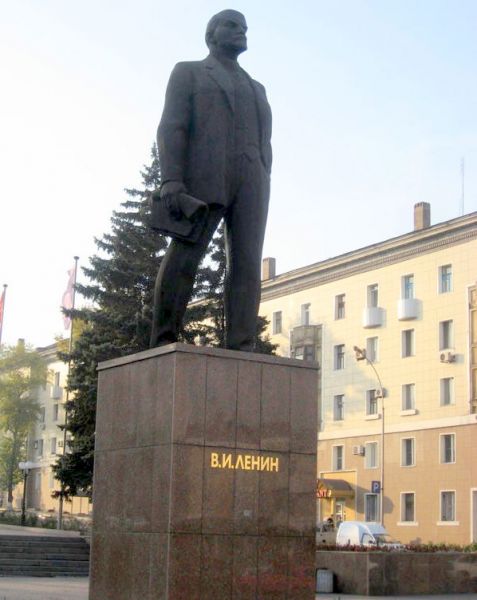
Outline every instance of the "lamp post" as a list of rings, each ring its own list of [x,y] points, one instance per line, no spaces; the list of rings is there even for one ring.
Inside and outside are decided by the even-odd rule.
[[[384,527],[384,516],[383,507],[384,493],[383,495],[384,487],[384,447],[385,425],[385,411],[384,402],[385,392],[378,372],[373,363],[367,356],[366,349],[355,346],[353,348],[355,353],[355,357],[357,361],[365,360],[368,365],[372,368],[376,376],[378,382],[379,388],[377,391],[376,398],[381,398],[381,449],[380,472],[380,522]]]
[[[26,492],[27,480],[29,472],[35,464],[29,461],[24,462],[19,462],[18,468],[23,471],[23,488],[22,505],[21,522],[21,526],[25,526],[26,518]]]

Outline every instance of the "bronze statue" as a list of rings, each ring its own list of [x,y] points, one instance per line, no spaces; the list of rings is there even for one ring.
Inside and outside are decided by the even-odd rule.
[[[251,351],[254,343],[261,288],[261,258],[268,208],[272,157],[271,144],[271,113],[264,87],[249,76],[238,64],[237,57],[247,49],[247,26],[243,14],[233,10],[225,10],[212,17],[206,28],[206,42],[210,52],[205,60],[178,63],[173,70],[167,89],[164,109],[157,135],[162,177],[160,197],[172,214],[180,218],[182,198],[189,197],[203,202],[209,207],[200,234],[195,242],[182,239],[173,239],[162,261],[155,285],[154,309],[151,348],[176,341],[187,305],[190,299],[198,266],[219,223],[224,218],[225,226],[227,269],[225,288],[226,348]]]

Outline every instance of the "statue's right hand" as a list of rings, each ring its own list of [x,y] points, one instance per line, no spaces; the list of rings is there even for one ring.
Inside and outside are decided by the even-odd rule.
[[[184,184],[180,181],[169,181],[164,183],[161,189],[160,196],[164,201],[173,218],[180,219],[182,215],[179,205],[179,194],[185,192],[186,188]]]

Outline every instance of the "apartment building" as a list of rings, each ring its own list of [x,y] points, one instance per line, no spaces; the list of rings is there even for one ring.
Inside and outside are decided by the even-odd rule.
[[[381,520],[392,535],[403,542],[443,542],[464,544],[477,541],[477,271],[477,212],[431,226],[429,204],[421,203],[414,207],[414,230],[404,235],[277,276],[273,259],[264,259],[264,276],[260,314],[268,317],[272,341],[279,344],[281,354],[320,362],[317,502],[320,521],[332,516],[335,520]]]
[[[43,513],[57,513],[59,503],[58,499],[52,498],[52,493],[60,488],[59,483],[54,477],[52,466],[57,462],[58,456],[64,453],[64,434],[60,427],[65,421],[64,403],[66,394],[65,390],[68,366],[57,358],[58,351],[57,343],[37,349],[45,359],[48,369],[48,382],[37,390],[37,399],[41,408],[40,418],[30,433],[28,439],[27,460],[34,465],[27,477],[26,503],[27,509],[34,509]],[[88,498],[75,497],[64,503],[64,510],[66,514],[89,514],[91,507]],[[14,503],[16,508],[20,508],[24,488],[20,485],[16,487]]]

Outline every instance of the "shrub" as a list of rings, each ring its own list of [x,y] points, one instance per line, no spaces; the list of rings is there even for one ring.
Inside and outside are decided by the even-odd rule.
[[[317,545],[317,550],[322,551],[336,551],[359,552],[400,552],[404,551],[433,553],[440,552],[461,552],[468,553],[477,552],[477,543],[462,546],[456,544],[434,543],[430,542],[426,544],[406,544],[399,548],[388,547],[384,546],[367,546],[355,545],[339,546],[335,544],[321,544]]]

